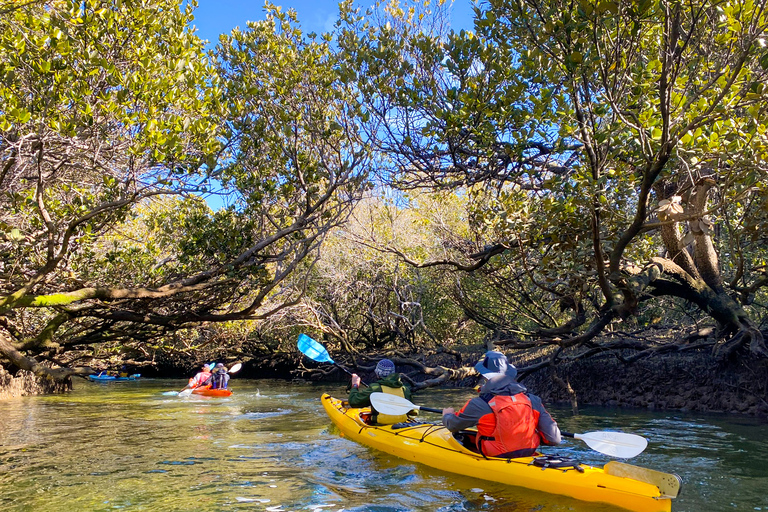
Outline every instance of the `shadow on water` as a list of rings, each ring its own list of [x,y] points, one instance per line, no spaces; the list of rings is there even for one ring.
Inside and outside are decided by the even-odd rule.
[[[303,511],[427,512],[608,511],[616,509],[442,472],[377,452],[340,437],[323,411],[318,398],[324,390],[341,397],[344,389],[271,381],[232,380],[233,395],[229,398],[178,397],[166,392],[183,388],[183,381],[148,380],[116,383],[77,382],[70,395],[35,397],[0,402],[0,511],[122,511],[261,510],[270,512]],[[764,422],[752,419],[585,407],[577,418],[566,408],[550,408],[565,431],[618,430],[640,434],[650,439],[648,450],[630,462],[683,476],[683,494],[673,505],[674,511],[735,510],[768,510],[768,469]],[[473,394],[468,390],[428,390],[416,396],[414,402],[431,407],[459,406]],[[610,459],[592,451],[581,442],[571,440],[545,451],[578,458],[587,464],[602,465]],[[422,420],[439,420],[439,416],[423,413]]]

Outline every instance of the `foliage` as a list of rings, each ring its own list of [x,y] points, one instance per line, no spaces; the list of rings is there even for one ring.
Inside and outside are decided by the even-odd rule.
[[[321,250],[321,257],[315,266],[305,299],[290,311],[281,324],[321,334],[327,341],[337,343],[346,351],[352,353],[385,349],[406,349],[417,351],[436,346],[446,346],[473,341],[477,334],[463,324],[461,311],[447,293],[451,287],[452,274],[439,269],[418,269],[403,262],[403,258],[437,255],[447,250],[439,244],[444,240],[434,236],[434,230],[446,232],[466,228],[466,222],[456,215],[462,211],[459,200],[452,194],[430,194],[422,193],[397,201],[383,194],[368,197],[357,206],[350,221],[341,229],[333,231]]]
[[[480,270],[466,263],[471,254],[456,255],[456,261],[493,286],[503,302],[488,302],[488,293],[464,301],[466,310],[500,335],[500,342],[525,347],[525,338],[566,347],[588,342],[615,320],[641,316],[645,303],[663,297],[687,300],[718,322],[729,342],[721,346],[724,356],[747,344],[755,354],[767,355],[762,335],[749,315],[758,312],[751,304],[765,301],[765,252],[754,243],[765,232],[766,122],[766,11],[764,2],[565,2],[557,0],[492,0],[478,9],[474,32],[448,33],[435,31],[419,9],[386,8],[378,25],[347,17],[345,36],[339,40],[360,70],[360,87],[369,116],[387,127],[379,130],[378,148],[391,158],[393,183],[400,188],[469,186],[471,227],[487,244],[488,263]],[[506,317],[502,303],[515,302],[513,313]],[[560,313],[547,304],[560,304]]]
[[[81,275],[78,261],[91,250],[90,246],[126,217],[133,205],[149,197],[195,191],[196,176],[219,145],[215,137],[216,121],[209,107],[219,92],[201,41],[188,28],[194,4],[181,9],[176,3],[159,0],[155,2],[81,2],[59,1],[18,3],[4,8],[0,17],[0,96],[3,105],[0,117],[2,164],[0,187],[2,208],[3,256],[0,265],[0,310],[9,338],[3,333],[3,353],[22,367],[31,366],[9,341],[15,339],[19,348],[56,346],[52,342],[58,330],[63,339],[82,336],[95,326],[77,321],[97,295],[110,301],[130,293],[113,293]]]
[[[0,350],[15,365],[44,372],[33,357],[55,359],[73,348],[92,345],[105,354],[129,349],[148,357],[154,350],[189,352],[221,338],[230,349],[278,350],[302,328],[314,329],[350,351],[476,341],[482,331],[494,342],[518,348],[551,346],[554,359],[630,347],[637,357],[680,347],[595,340],[620,322],[633,328],[660,322],[717,323],[717,353],[768,355],[760,327],[766,320],[768,193],[767,189],[768,19],[766,1],[638,1],[491,0],[476,7],[475,31],[447,31],[447,2],[389,2],[364,12],[342,1],[335,34],[303,34],[295,14],[268,3],[266,19],[221,37],[217,49],[207,52],[191,26],[195,4],[173,0],[84,1],[50,0],[3,5],[0,11]],[[228,205],[214,212],[200,197],[214,192]],[[371,195],[372,173],[384,185]]]
[[[268,19],[223,39],[215,54],[208,54],[191,26],[195,4],[170,0],[107,2],[36,1],[2,9],[0,44],[0,129],[3,254],[0,270],[0,313],[3,326],[0,349],[16,366],[46,372],[30,355],[48,357],[76,346],[114,342],[127,345],[174,339],[168,334],[204,323],[264,318],[295,300],[290,290],[282,291],[279,286],[316,249],[327,231],[343,222],[366,185],[368,154],[355,126],[356,108],[326,42],[305,39],[292,16],[271,7]],[[209,192],[211,176],[223,185],[231,206],[213,213],[199,196]],[[64,369],[56,378],[81,370]]]

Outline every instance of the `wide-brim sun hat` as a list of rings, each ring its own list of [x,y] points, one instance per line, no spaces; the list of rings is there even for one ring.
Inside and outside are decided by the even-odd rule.
[[[475,365],[475,370],[486,378],[491,379],[499,375],[506,375],[512,378],[516,378],[517,371],[513,364],[509,363],[506,356],[502,353],[498,351],[488,351],[484,356],[484,358]]]

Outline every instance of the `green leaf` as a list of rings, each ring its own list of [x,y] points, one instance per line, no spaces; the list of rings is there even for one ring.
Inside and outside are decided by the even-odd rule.
[[[18,228],[13,228],[7,236],[7,238],[11,241],[15,243],[17,243],[23,240],[24,240],[24,236]]]

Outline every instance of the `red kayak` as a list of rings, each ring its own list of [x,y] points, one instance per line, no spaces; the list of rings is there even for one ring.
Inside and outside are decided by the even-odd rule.
[[[199,387],[201,388],[195,388],[191,393],[204,396],[223,397],[227,397],[233,394],[229,389],[213,389],[205,387]]]

